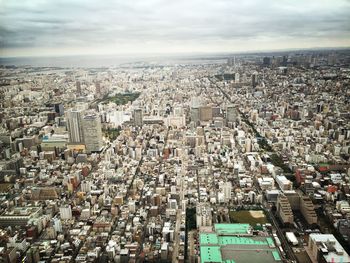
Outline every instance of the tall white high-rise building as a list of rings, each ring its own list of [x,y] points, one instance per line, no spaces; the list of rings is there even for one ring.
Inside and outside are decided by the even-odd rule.
[[[93,113],[84,116],[82,120],[82,124],[83,136],[86,149],[87,154],[88,153],[101,151],[103,147],[102,133],[101,122],[100,118],[97,114]]]
[[[224,196],[225,202],[229,202],[231,200],[232,192],[232,183],[230,182],[224,182],[221,186],[222,191],[224,194]]]
[[[240,75],[237,71],[234,75],[234,79],[236,83],[239,83],[240,81]]]
[[[58,232],[62,232],[62,224],[60,219],[58,218],[54,218],[53,221],[53,226],[57,233]]]
[[[245,152],[248,153],[252,151],[252,142],[250,138],[247,138],[245,141]]]
[[[62,220],[65,220],[72,219],[72,213],[71,206],[69,205],[65,206],[60,207],[60,216]]]

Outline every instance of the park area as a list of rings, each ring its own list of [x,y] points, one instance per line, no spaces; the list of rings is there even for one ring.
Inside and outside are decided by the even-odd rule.
[[[140,93],[136,92],[138,93],[119,93],[111,97],[109,97],[105,100],[106,104],[108,102],[113,102],[117,104],[118,105],[124,105],[128,103],[129,101],[132,102],[137,99],[140,95]]]
[[[258,224],[264,224],[268,222],[264,213],[262,210],[241,210],[239,211],[230,211],[229,213],[230,219],[232,223],[247,223],[253,226],[257,225]]]

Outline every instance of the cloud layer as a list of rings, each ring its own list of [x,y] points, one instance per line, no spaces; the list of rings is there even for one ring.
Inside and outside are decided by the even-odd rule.
[[[315,47],[326,46],[350,46],[350,0],[278,0],[246,0],[242,1],[222,0],[135,0],[131,1],[119,0],[50,0],[24,0],[18,1],[0,0],[0,55],[32,55],[79,54],[138,53],[191,52],[220,52],[273,49]]]

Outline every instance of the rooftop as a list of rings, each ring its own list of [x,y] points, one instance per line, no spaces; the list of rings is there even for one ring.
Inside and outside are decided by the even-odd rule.
[[[201,233],[199,237],[201,258],[201,263],[211,262],[230,263],[250,262],[257,261],[265,263],[281,261],[281,258],[272,238],[271,237],[255,236],[239,236],[242,234],[246,234],[250,228],[250,224],[215,224],[214,227],[216,233]]]
[[[226,235],[243,234],[249,234],[250,232],[251,226],[248,224],[214,224],[215,232],[219,234],[220,235]]]

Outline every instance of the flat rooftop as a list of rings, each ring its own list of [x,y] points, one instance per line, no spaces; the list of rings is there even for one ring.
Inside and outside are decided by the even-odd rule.
[[[202,233],[199,235],[200,249],[201,263],[215,262],[224,263],[243,263],[256,261],[260,263],[275,263],[281,261],[281,258],[272,238],[268,236],[267,237],[261,236],[239,236],[242,234],[246,234],[251,228],[249,224],[214,224],[215,233]]]
[[[248,224],[214,224],[214,228],[216,233],[220,235],[230,235],[245,234],[249,234],[250,232],[251,226]]]

